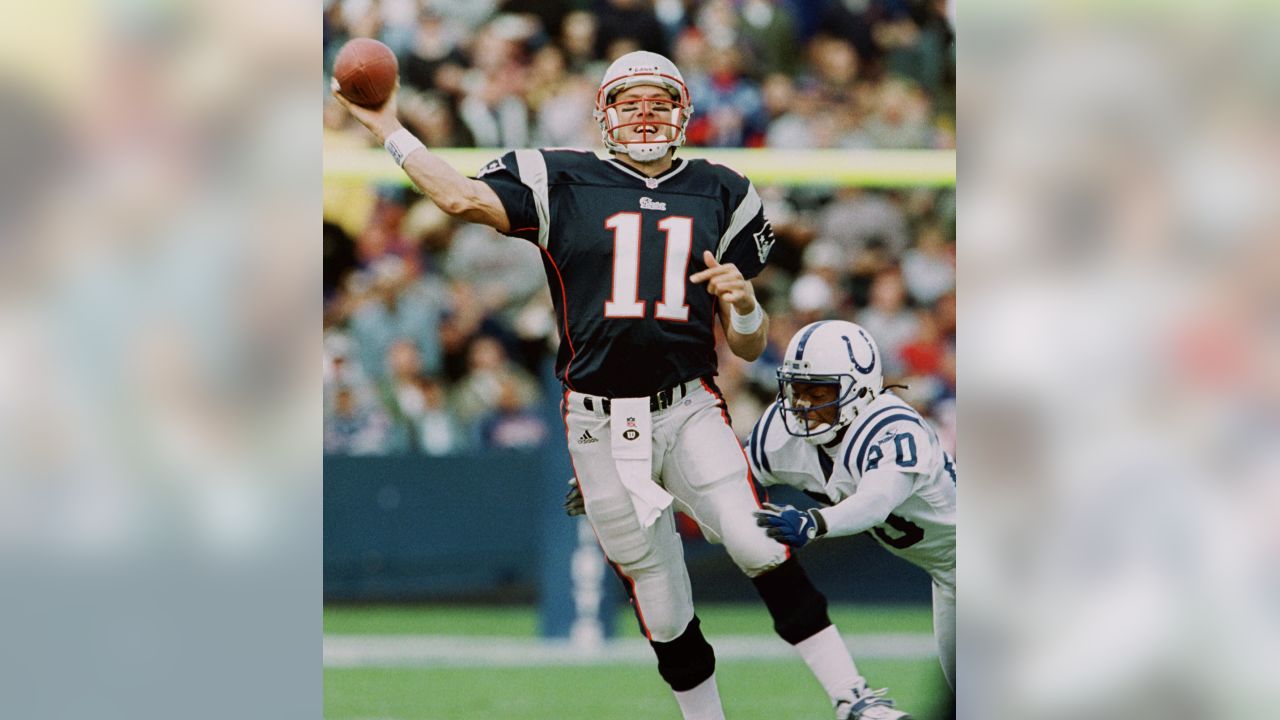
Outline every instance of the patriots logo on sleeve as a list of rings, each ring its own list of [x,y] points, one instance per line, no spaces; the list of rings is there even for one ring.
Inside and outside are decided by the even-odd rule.
[[[500,157],[488,162],[484,167],[476,176],[478,178],[497,171],[500,170],[506,169],[505,165]]]
[[[776,240],[770,224],[767,220],[759,231],[753,235],[756,245],[759,259],[761,263],[766,262],[768,256]]]

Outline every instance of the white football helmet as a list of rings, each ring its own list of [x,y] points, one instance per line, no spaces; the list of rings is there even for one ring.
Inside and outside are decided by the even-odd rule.
[[[777,373],[784,426],[789,433],[816,445],[828,443],[883,391],[882,365],[878,348],[868,333],[858,325],[848,321],[827,320],[809,324],[796,333],[788,345],[783,362]],[[794,383],[834,385],[837,392],[835,401],[812,406],[797,400],[793,387]],[[810,414],[832,407],[838,409],[835,423],[821,423],[811,427]]]
[[[677,67],[668,59],[660,54],[644,51],[626,53],[613,62],[606,71],[597,94],[594,116],[601,128],[604,144],[609,151],[625,153],[636,161],[646,162],[662,158],[670,148],[681,146],[685,140],[685,130],[693,110],[687,88]],[[656,118],[623,123],[619,107],[627,103],[617,103],[612,100],[619,91],[638,85],[651,85],[663,88],[672,96],[667,108],[655,113]],[[621,128],[647,126],[655,129],[643,132],[641,139],[625,141],[618,140]],[[640,101],[640,105],[647,105],[649,101]]]

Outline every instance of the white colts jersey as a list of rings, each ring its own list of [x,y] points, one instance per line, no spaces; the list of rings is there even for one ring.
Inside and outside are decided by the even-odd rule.
[[[787,433],[778,403],[772,405],[752,430],[746,453],[753,473],[762,486],[784,484],[796,487],[828,507],[855,494],[863,474],[876,469],[890,468],[908,474],[914,481],[912,494],[890,514],[884,523],[870,529],[873,536],[891,552],[927,570],[935,581],[953,588],[955,565],[956,475],[955,462],[941,446],[936,433],[913,408],[890,392],[884,392],[856,417],[833,452]]]

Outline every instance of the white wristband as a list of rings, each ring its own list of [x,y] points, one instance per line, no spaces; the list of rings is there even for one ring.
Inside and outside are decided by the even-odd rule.
[[[399,166],[403,167],[406,158],[415,150],[425,148],[424,144],[407,129],[401,128],[393,133],[386,139],[384,146]]]
[[[731,325],[734,331],[742,335],[750,335],[756,332],[760,327],[762,323],[764,315],[763,311],[759,303],[757,302],[753,311],[745,315],[740,315],[734,306],[730,306],[730,315]]]

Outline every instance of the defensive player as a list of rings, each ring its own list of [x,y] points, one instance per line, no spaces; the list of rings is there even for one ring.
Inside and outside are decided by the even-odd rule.
[[[882,363],[876,344],[861,326],[845,321],[821,321],[805,326],[791,339],[778,374],[780,397],[754,426],[747,447],[753,474],[763,485],[788,484],[805,492],[825,507],[803,511],[793,507],[768,505],[757,513],[758,524],[780,542],[796,549],[815,539],[870,531],[886,549],[926,570],[933,580],[933,624],[944,674],[953,691],[955,678],[955,572],[956,464],[940,444],[936,433],[913,408],[883,387]]]
[[[685,720],[720,720],[723,714],[714,676],[714,655],[695,617],[681,543],[674,527],[673,506],[697,520],[707,538],[723,543],[736,564],[754,581],[782,637],[795,646],[845,717],[902,718],[865,686],[827,614],[826,603],[787,548],[768,538],[754,523],[753,512],[759,509],[746,462],[713,379],[716,372],[714,325],[718,318],[732,353],[749,360],[760,356],[769,324],[749,282],[763,267],[775,239],[751,182],[730,169],[700,160],[675,159],[693,108],[679,70],[662,55],[634,51],[611,63],[598,90],[595,113],[610,160],[573,150],[514,150],[489,163],[475,178],[463,177],[398,123],[394,97],[374,111],[337,99],[380,140],[416,185],[447,213],[538,244],[554,302],[561,342],[555,370],[564,384],[563,410],[570,453],[590,521],[609,560],[628,585],[639,621],[657,656],[659,672],[673,690]]]

